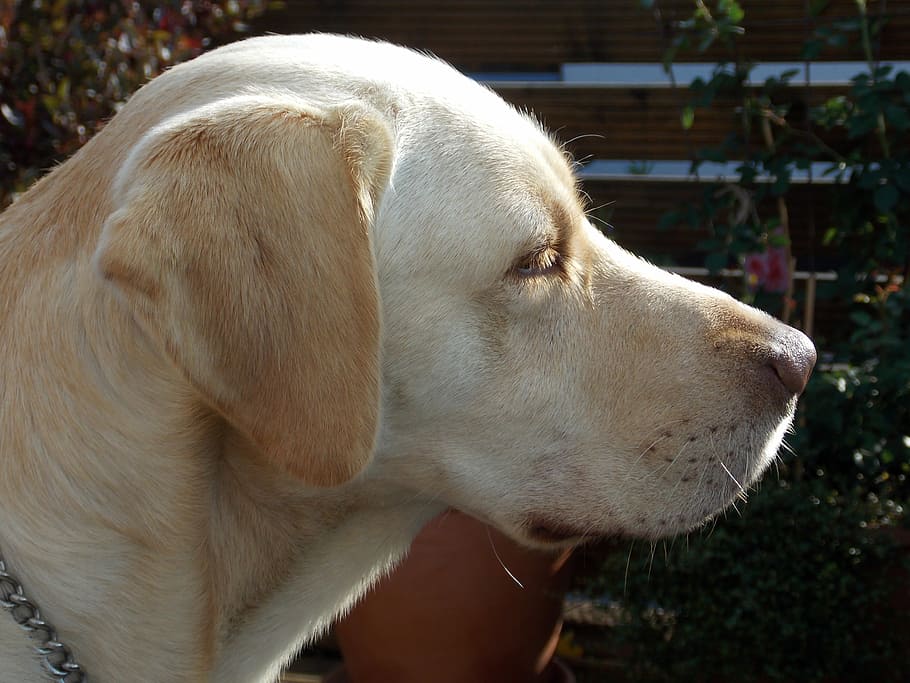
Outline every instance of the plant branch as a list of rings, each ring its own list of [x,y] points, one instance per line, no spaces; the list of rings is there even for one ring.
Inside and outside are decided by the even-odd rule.
[[[876,81],[877,64],[872,50],[868,16],[867,11],[866,0],[856,0],[860,15],[861,40],[864,54],[870,74],[871,83],[874,85]],[[890,158],[890,146],[887,137],[887,130],[883,111],[879,108],[876,118],[876,134],[885,159]]]

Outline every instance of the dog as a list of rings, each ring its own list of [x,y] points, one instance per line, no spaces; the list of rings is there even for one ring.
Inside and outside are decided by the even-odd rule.
[[[143,87],[84,148],[41,180],[3,213],[0,230],[0,557],[71,659],[91,681],[265,683],[401,557],[422,525],[449,505],[464,510],[527,545],[556,549],[615,534],[654,539],[695,528],[737,499],[774,459],[815,361],[815,348],[803,334],[715,290],[662,271],[625,251],[591,226],[567,157],[536,122],[439,60],[390,44],[329,35],[257,37],[223,47],[174,68]],[[49,679],[32,637],[0,609],[0,682],[33,683]]]

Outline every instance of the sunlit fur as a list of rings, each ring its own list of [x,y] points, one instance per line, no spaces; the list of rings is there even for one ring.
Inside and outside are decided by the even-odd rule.
[[[389,45],[329,36],[259,38],[228,46],[171,70],[139,91],[96,138],[17,201],[0,220],[0,553],[94,681],[267,683],[300,645],[314,637],[399,558],[423,523],[446,506],[459,506],[525,543],[558,546],[612,534],[656,538],[695,527],[739,497],[774,458],[796,403],[768,365],[774,352],[809,358],[809,343],[772,319],[713,290],[655,269],[603,237],[586,219],[569,163],[538,124],[441,62]],[[25,634],[0,612],[0,683],[44,682]],[[516,271],[543,243],[560,251],[540,272]]]

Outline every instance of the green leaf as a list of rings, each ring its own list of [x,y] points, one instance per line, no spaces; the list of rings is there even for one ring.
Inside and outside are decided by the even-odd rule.
[[[658,230],[667,230],[681,223],[681,217],[679,212],[675,211],[666,211],[660,218],[658,222]]]
[[[868,113],[858,114],[850,119],[848,123],[848,139],[854,139],[864,136],[877,128],[877,118],[874,114]]]
[[[814,0],[810,3],[809,12],[810,16],[817,17],[829,4],[830,0]]]
[[[798,75],[799,75],[800,71],[799,69],[789,69],[782,72],[777,78],[781,83],[785,83],[791,80]]]
[[[790,186],[790,176],[789,172],[782,172],[776,176],[771,186],[771,195],[777,197],[786,193]]]
[[[705,52],[713,43],[716,37],[714,32],[706,32],[702,37],[698,44],[697,49],[700,52]]]
[[[899,169],[894,175],[894,180],[899,188],[904,191],[910,193],[910,167],[905,166]]]
[[[717,273],[727,265],[727,259],[726,254],[715,252],[705,256],[705,267],[712,273]]]
[[[864,327],[869,325],[872,321],[871,317],[868,312],[862,311],[855,311],[850,314],[850,318],[856,325]]]
[[[856,177],[857,186],[865,190],[871,190],[879,186],[882,181],[882,173],[880,168],[868,168]]]
[[[721,0],[718,4],[719,9],[732,21],[737,23],[743,20],[745,12],[736,0]]]
[[[877,66],[873,71],[873,75],[874,79],[878,82],[885,80],[890,73],[894,68],[890,65],[885,64]]]
[[[727,161],[727,154],[723,148],[710,147],[700,150],[699,155],[699,159],[704,161],[721,163]]]
[[[834,47],[842,47],[846,46],[847,42],[847,36],[842,33],[834,33],[829,36],[827,41],[829,46]]]
[[[768,228],[771,233],[768,238],[768,243],[770,247],[787,247],[790,243],[790,239],[784,234],[777,232],[773,232],[773,228],[776,227],[775,223],[779,224],[780,220],[776,218],[769,222]]]
[[[722,240],[715,238],[707,238],[697,241],[696,248],[702,251],[709,252],[714,252],[723,248],[724,244]]]
[[[886,106],[884,114],[888,123],[899,131],[904,132],[910,125],[910,116],[905,108],[895,104],[890,104]]]
[[[882,213],[887,213],[896,206],[899,198],[899,190],[892,184],[881,185],[876,189],[873,197],[875,206],[878,211]]]
[[[695,112],[694,107],[690,106],[686,106],[683,110],[681,115],[681,119],[682,127],[686,130],[691,129],[694,123],[695,116]]]
[[[801,58],[805,60],[814,60],[821,54],[823,46],[822,40],[809,40],[804,43],[801,53]]]

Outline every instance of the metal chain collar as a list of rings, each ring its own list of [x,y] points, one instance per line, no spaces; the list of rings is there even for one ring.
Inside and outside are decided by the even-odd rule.
[[[39,610],[24,594],[21,584],[7,572],[4,560],[0,556],[0,607],[8,611],[17,624],[36,642],[34,647],[39,656],[42,665],[55,683],[87,683],[86,675],[75,661],[68,647],[58,641],[55,629],[41,618]]]

